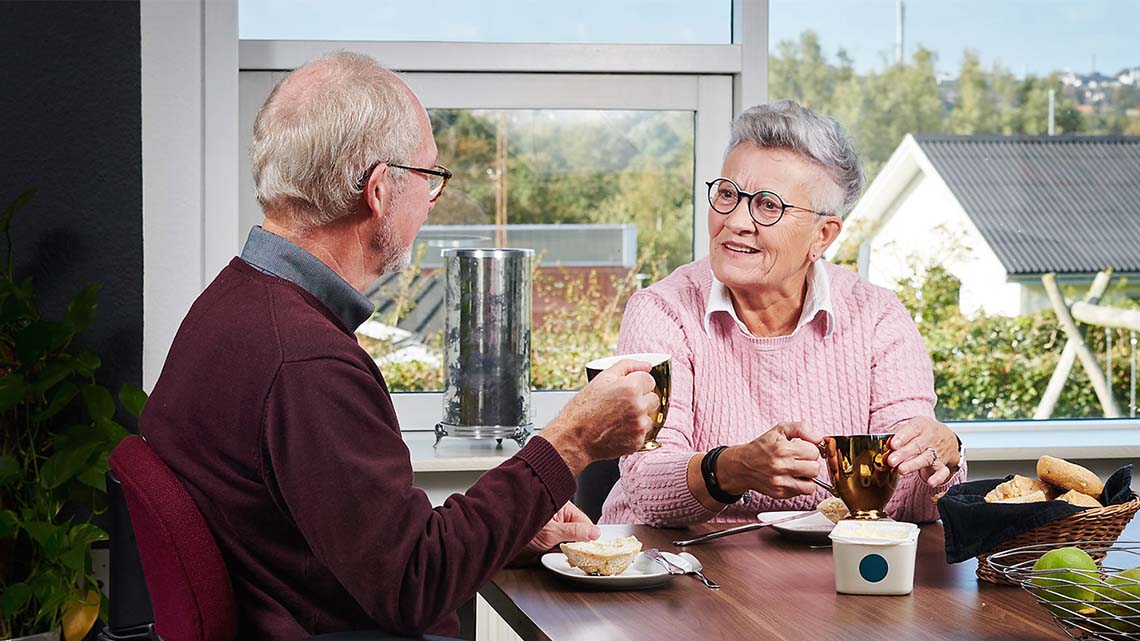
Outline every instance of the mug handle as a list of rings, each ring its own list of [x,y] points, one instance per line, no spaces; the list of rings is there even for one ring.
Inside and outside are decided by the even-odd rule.
[[[813,476],[812,480],[815,484],[829,492],[832,496],[839,497],[839,496],[836,490],[832,485],[821,480]],[[826,458],[828,453],[826,444],[828,439],[825,439],[815,444],[821,455]]]

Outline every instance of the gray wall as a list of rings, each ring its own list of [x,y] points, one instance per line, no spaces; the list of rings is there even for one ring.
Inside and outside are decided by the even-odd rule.
[[[104,361],[97,378],[116,391],[121,382],[141,383],[142,349],[142,227],[141,83],[139,1],[62,2],[0,1],[0,84],[0,210],[25,189],[37,187],[38,193],[12,224],[17,277],[33,276],[44,317],[60,318],[72,296],[89,283],[103,285],[94,323],[80,339],[82,345],[99,353]]]

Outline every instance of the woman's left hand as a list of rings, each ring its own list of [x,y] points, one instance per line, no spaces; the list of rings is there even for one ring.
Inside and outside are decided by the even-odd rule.
[[[899,424],[888,445],[892,451],[887,457],[886,461],[889,466],[897,468],[899,473],[903,475],[918,472],[923,480],[932,487],[936,487],[946,482],[957,471],[960,461],[960,455],[957,437],[946,425],[934,419],[926,417],[915,417]]]

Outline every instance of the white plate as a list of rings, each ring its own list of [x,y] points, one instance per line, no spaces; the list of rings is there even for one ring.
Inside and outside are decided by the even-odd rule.
[[[671,576],[662,565],[652,560],[643,553],[639,553],[633,563],[621,574],[610,576],[592,576],[575,567],[570,566],[562,552],[545,554],[541,559],[542,565],[570,583],[597,589],[621,590],[642,589],[661,585],[668,581]],[[683,558],[668,552],[662,552],[663,556],[685,570],[690,570],[690,565]]]
[[[834,527],[834,523],[817,510],[812,510],[810,516],[778,524],[770,526],[787,539],[816,543],[826,544],[830,543],[828,536]],[[808,512],[800,511],[776,511],[757,514],[758,520],[763,523],[801,514],[808,514]]]

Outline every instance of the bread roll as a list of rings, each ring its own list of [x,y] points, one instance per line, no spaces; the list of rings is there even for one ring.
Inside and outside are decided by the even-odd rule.
[[[1076,506],[1098,508],[1103,507],[1097,499],[1095,498],[1074,490],[1071,490],[1057,497],[1057,500],[1064,501]]]
[[[841,499],[834,497],[830,497],[825,499],[819,504],[817,510],[834,523],[836,523],[850,515],[850,513],[847,507]]]
[[[1040,490],[1037,490],[1030,493],[1019,496],[1006,498],[989,502],[998,503],[1025,503],[1042,502],[1046,501],[1046,496],[1044,492]]]
[[[1097,475],[1083,467],[1061,459],[1046,455],[1039,458],[1037,465],[1037,473],[1040,479],[1046,482],[1064,490],[1074,490],[1090,496],[1100,496],[1104,490],[1104,485]]]
[[[1053,498],[1057,493],[1053,488],[1041,480],[1016,475],[1011,479],[1000,484],[984,496],[986,502],[1010,502],[1005,500],[1028,495],[1038,491],[1042,492],[1046,500]]]
[[[560,549],[566,556],[569,565],[576,567],[591,575],[612,576],[624,572],[637,556],[643,545],[634,535],[617,539],[566,543],[560,543]]]

